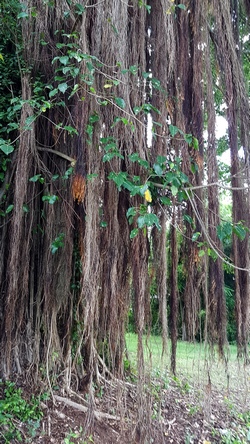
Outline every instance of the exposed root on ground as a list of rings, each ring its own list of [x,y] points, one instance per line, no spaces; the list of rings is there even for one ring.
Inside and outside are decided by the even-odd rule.
[[[79,404],[73,401],[68,398],[63,397],[56,395],[54,395],[54,399],[59,402],[62,402],[68,405],[69,406],[74,408],[85,413],[87,413],[89,409],[89,407]],[[120,417],[108,414],[109,413],[99,412],[95,410],[93,412],[95,419],[100,420],[106,419],[109,420],[120,421],[121,419]]]

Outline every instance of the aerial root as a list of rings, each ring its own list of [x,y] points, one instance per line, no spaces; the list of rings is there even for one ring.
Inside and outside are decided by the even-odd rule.
[[[119,385],[122,385],[127,387],[134,388],[136,387],[135,384],[130,383],[117,378],[113,375],[107,367],[105,363],[102,358],[98,355],[98,360],[100,363],[104,371],[110,378],[113,382]],[[106,378],[99,373],[98,378],[103,380],[107,382],[108,384],[112,385]]]

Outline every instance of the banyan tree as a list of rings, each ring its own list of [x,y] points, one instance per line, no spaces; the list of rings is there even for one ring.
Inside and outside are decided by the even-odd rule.
[[[249,98],[245,55],[241,51],[249,36],[249,0],[174,0],[140,1],[134,0],[72,1],[12,0],[12,11],[7,1],[0,8],[0,19],[7,36],[1,42],[2,59],[10,48],[15,55],[19,77],[13,81],[11,99],[7,83],[1,90],[9,100],[6,106],[12,113],[12,117],[3,122],[1,129],[2,160],[6,166],[1,184],[0,325],[0,376],[8,378],[16,373],[27,372],[37,378],[43,365],[47,375],[63,373],[65,386],[69,387],[73,377],[89,385],[101,368],[119,378],[123,376],[126,328],[129,310],[133,311],[138,339],[138,368],[143,376],[142,334],[150,330],[150,287],[154,279],[159,305],[159,318],[165,346],[168,333],[172,342],[172,370],[175,371],[175,356],[181,307],[186,340],[194,340],[200,328],[199,313],[203,305],[206,315],[202,335],[209,343],[218,345],[222,356],[227,342],[223,263],[230,263],[234,273],[238,348],[246,357],[249,331],[249,256],[248,237],[249,217]],[[219,168],[217,162],[216,115],[223,104],[228,125],[228,145],[231,155],[231,182],[226,185],[232,192],[233,253],[231,258],[226,257],[216,228],[220,225],[219,204]],[[182,262],[185,285],[180,295],[178,284],[178,266]],[[244,154],[243,161],[238,154],[242,146]],[[182,242],[177,239],[181,231]]]

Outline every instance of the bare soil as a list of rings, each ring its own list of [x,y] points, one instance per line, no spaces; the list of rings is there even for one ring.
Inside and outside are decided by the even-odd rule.
[[[28,438],[25,427],[21,424],[23,436],[23,442],[38,444],[47,444],[51,443],[62,444],[86,444],[90,443],[101,444],[134,444],[139,443],[148,444],[175,443],[199,443],[203,444],[214,443],[247,443],[249,438],[250,416],[250,408],[247,389],[242,393],[225,390],[220,390],[209,383],[201,387],[192,386],[186,379],[171,378],[167,379],[156,378],[146,383],[142,395],[142,406],[141,410],[136,386],[132,383],[120,384],[116,381],[105,381],[100,385],[95,387],[93,401],[91,409],[88,395],[81,392],[73,392],[66,394],[59,390],[54,391],[54,403],[51,396],[48,401],[42,403],[43,417],[37,430],[35,438]]]

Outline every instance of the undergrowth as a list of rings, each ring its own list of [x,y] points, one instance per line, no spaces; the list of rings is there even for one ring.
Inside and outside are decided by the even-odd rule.
[[[6,444],[16,442],[30,442],[35,437],[40,425],[40,420],[43,415],[40,406],[41,397],[31,396],[30,400],[26,400],[23,396],[22,389],[16,387],[15,383],[8,381],[0,381],[0,389],[1,393],[0,406],[0,444]]]

